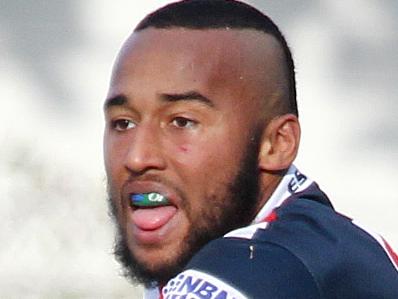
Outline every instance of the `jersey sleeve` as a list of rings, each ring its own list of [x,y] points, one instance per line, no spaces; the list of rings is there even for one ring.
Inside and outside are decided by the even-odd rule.
[[[240,299],[246,298],[279,299],[301,299],[311,299],[320,298],[317,286],[311,274],[297,257],[281,246],[267,242],[258,242],[251,240],[236,238],[222,238],[211,242],[195,255],[183,272],[170,281],[163,290],[164,298],[192,298],[227,299],[231,298]]]

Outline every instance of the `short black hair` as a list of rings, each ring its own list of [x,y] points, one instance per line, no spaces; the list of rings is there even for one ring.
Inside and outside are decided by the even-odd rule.
[[[284,106],[287,106],[283,112],[292,113],[298,116],[298,112],[296,96],[296,90],[295,69],[292,55],[286,40],[276,24],[267,16],[255,8],[242,2],[234,0],[183,0],[183,1],[171,3],[153,12],[145,17],[136,27],[134,33],[151,27],[162,29],[174,27],[179,27],[198,30],[227,28],[234,29],[254,29],[271,35],[279,42],[283,52],[284,53],[288,87],[288,99]]]

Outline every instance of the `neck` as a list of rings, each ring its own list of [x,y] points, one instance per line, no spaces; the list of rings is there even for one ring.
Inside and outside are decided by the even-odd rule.
[[[274,172],[270,172],[262,171],[260,174],[260,191],[258,197],[258,201],[256,209],[256,215],[267,202],[273,193],[276,189],[286,172],[288,170],[281,170],[283,171]]]

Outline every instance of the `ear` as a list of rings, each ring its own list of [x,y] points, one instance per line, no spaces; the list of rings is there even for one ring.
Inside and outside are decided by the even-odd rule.
[[[301,132],[299,122],[297,116],[290,114],[279,116],[271,120],[267,126],[263,135],[260,147],[259,166],[261,170],[268,171],[278,171],[286,169],[290,166],[296,157],[299,145]]]

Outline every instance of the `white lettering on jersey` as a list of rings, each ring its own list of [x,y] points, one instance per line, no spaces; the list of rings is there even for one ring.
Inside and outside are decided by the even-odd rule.
[[[162,290],[163,295],[165,299],[247,299],[248,297],[242,294],[242,293],[223,281],[213,276],[196,270],[186,270],[170,280]]]

